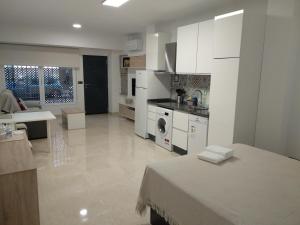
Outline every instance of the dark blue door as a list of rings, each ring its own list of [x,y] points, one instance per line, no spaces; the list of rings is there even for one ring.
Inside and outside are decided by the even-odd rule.
[[[108,77],[107,60],[107,56],[92,56],[84,55],[83,58],[84,82],[85,102],[85,106],[86,114],[99,114],[108,113]]]

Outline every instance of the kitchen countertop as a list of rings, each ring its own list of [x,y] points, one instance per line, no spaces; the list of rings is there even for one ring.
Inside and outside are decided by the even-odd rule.
[[[207,118],[209,118],[209,110],[196,108],[196,107],[189,106],[185,104],[178,104],[175,100],[171,99],[154,99],[152,100],[148,100],[148,103],[160,107],[178,111],[184,112],[195,115]]]

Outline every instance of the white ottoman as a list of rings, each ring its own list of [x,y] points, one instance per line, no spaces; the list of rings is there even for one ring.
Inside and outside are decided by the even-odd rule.
[[[65,108],[67,109],[62,109],[62,117],[63,125],[65,125],[68,130],[77,129],[84,129],[85,127],[85,112],[82,110],[78,108]]]

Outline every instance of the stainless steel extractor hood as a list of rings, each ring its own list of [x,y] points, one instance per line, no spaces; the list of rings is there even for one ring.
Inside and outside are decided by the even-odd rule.
[[[176,72],[176,61],[177,47],[177,43],[175,42],[171,43],[167,43],[165,46],[165,50],[164,54],[165,58],[165,70],[154,71],[156,72],[154,73],[164,74],[162,73],[171,74],[175,74]]]

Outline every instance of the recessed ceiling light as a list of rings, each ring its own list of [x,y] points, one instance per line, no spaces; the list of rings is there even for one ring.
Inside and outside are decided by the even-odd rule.
[[[76,23],[72,25],[73,27],[74,28],[78,29],[82,28],[82,25],[80,24]]]
[[[104,0],[102,3],[103,5],[115,7],[119,7],[129,1],[130,0]]]

